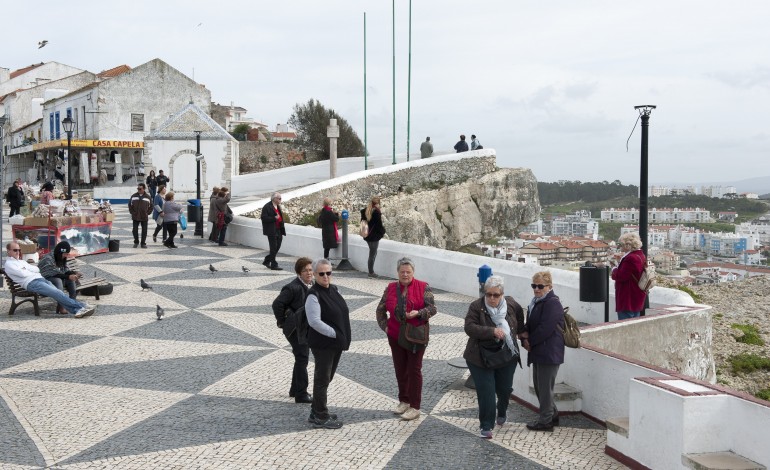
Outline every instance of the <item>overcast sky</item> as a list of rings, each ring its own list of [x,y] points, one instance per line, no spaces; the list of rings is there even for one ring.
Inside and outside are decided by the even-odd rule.
[[[499,166],[531,168],[540,181],[570,180],[639,182],[641,126],[635,130],[626,153],[626,141],[638,116],[634,105],[657,104],[650,121],[649,175],[651,183],[728,181],[767,175],[770,140],[770,1],[630,1],[554,0],[545,2],[512,0],[440,1],[413,0],[412,11],[411,152],[415,153],[428,134],[437,151],[452,149],[460,134],[476,134],[485,148],[496,148]],[[391,1],[379,0],[317,0],[254,2],[153,1],[111,2],[88,0],[68,2],[43,0],[35,3],[4,2],[0,10],[4,40],[0,65],[14,70],[40,61],[56,61],[95,72],[123,64],[134,67],[157,57],[211,89],[213,101],[246,107],[248,115],[273,127],[289,118],[294,104],[314,98],[339,112],[364,139],[363,13],[367,19],[368,146],[371,155],[391,155],[393,142]],[[397,0],[396,11],[396,153],[407,152],[408,0]],[[48,46],[38,50],[37,42],[48,39]]]

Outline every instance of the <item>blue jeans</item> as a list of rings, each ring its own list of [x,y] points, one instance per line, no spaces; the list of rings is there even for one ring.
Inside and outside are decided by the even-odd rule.
[[[44,278],[33,279],[27,286],[26,290],[54,299],[68,311],[71,313],[75,313],[86,305],[71,298],[66,294]]]
[[[468,362],[467,364],[476,387],[477,398],[479,405],[479,413],[480,427],[484,430],[493,430],[495,423],[495,418],[506,416],[511,393],[513,389],[512,382],[516,368],[518,364],[514,362],[507,366],[496,369],[490,369],[478,366]]]
[[[71,299],[76,299],[77,293],[75,281],[68,279],[63,280],[57,277],[50,278],[45,278],[58,289],[61,290],[65,287],[68,294]],[[60,304],[58,304],[59,307],[64,307]]]
[[[640,312],[619,311],[617,312],[618,320],[622,320],[632,318],[638,317],[640,316]]]

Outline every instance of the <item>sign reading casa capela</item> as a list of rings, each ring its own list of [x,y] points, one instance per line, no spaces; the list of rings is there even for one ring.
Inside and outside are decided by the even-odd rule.
[[[71,147],[100,148],[133,148],[140,149],[144,148],[144,141],[108,140],[71,140]],[[33,150],[38,150],[55,147],[67,147],[67,140],[54,140],[56,141],[43,142],[33,145]]]

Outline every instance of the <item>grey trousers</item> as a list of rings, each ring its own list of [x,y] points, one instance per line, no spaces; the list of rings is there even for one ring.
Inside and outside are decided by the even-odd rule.
[[[533,363],[533,379],[535,391],[538,398],[540,407],[539,412],[538,423],[543,424],[550,424],[558,415],[558,411],[554,399],[554,389],[556,377],[560,364],[543,364]]]

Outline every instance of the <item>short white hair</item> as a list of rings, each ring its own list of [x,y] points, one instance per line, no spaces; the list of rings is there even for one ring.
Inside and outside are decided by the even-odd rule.
[[[499,288],[501,293],[504,293],[504,280],[501,276],[493,275],[486,280],[484,284],[484,291],[486,292],[488,289],[496,287]]]
[[[312,268],[314,273],[318,272],[318,268],[322,266],[327,266],[332,267],[331,263],[328,259],[322,258],[318,259],[317,259],[312,262]]]

